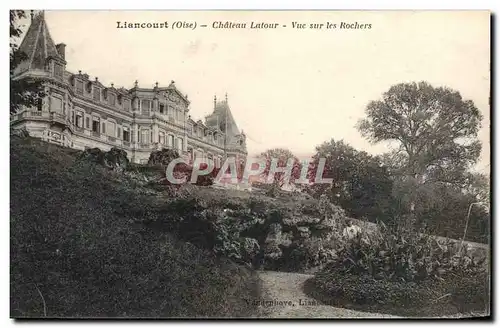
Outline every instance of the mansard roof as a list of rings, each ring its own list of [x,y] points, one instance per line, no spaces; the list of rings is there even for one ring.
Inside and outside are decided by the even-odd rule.
[[[15,70],[14,73],[16,75],[28,70],[45,70],[47,59],[52,58],[65,64],[66,63],[64,59],[58,52],[55,44],[51,36],[46,23],[43,10],[33,17],[30,25],[19,48],[20,51],[26,54],[27,60],[21,62]]]

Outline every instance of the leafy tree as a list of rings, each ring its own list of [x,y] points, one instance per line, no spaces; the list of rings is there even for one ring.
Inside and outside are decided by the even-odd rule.
[[[439,182],[418,185],[413,191],[416,200],[415,213],[415,225],[424,228],[430,234],[459,239],[463,237],[468,211],[471,204],[478,202],[477,195],[471,192],[466,192],[460,187]],[[478,242],[488,243],[488,236],[490,233],[490,217],[487,206],[473,206],[470,215],[467,231],[466,240]]]
[[[332,140],[324,143],[316,148],[317,151],[309,168],[309,179],[313,184],[310,188],[313,195],[317,197],[323,194],[327,195],[331,202],[344,208],[349,216],[361,219],[365,218],[374,221],[378,219],[387,220],[390,211],[392,187],[392,182],[386,168],[378,157],[374,157],[363,151],[359,151],[342,141],[337,141]],[[325,165],[322,178],[333,178],[333,184],[314,184],[320,158],[326,158]]]
[[[467,187],[465,189],[465,193],[471,195],[475,198],[477,202],[481,202],[487,207],[491,206],[490,205],[491,192],[490,179],[489,175],[478,173],[470,173],[468,177],[467,183]]]
[[[370,102],[366,109],[367,117],[359,122],[358,129],[374,143],[385,141],[396,141],[401,146],[399,150],[403,160],[404,173],[409,177],[415,178],[418,184],[428,180],[440,181],[450,183],[463,183],[469,166],[476,162],[480,154],[481,144],[477,137],[482,116],[472,101],[463,99],[459,92],[443,87],[436,88],[425,82],[396,84],[384,93],[382,99]]]
[[[28,59],[27,54],[19,50],[18,44],[19,42],[19,38],[22,34],[22,27],[20,20],[26,18],[26,12],[23,10],[11,10],[10,13],[10,113],[14,113],[20,110],[23,106],[32,107],[39,105],[42,98],[44,97],[43,86],[41,81],[14,78],[14,70],[21,62]]]
[[[273,158],[277,160],[277,168],[286,167],[289,159],[292,159],[293,163],[291,174],[288,178],[284,172],[279,172],[275,173],[272,181],[274,186],[281,188],[288,183],[292,184],[299,179],[301,170],[301,164],[299,160],[290,150],[281,148],[275,148],[267,150],[261,154],[261,158],[266,160],[266,166],[262,176],[267,179],[269,175]]]

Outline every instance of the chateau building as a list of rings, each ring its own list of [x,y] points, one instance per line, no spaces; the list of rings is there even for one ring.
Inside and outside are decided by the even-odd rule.
[[[75,73],[66,70],[65,43],[55,44],[50,35],[43,11],[35,15],[31,14],[31,23],[19,49],[28,56],[14,71],[13,79],[39,80],[43,82],[45,97],[35,108],[21,108],[18,112],[11,115],[10,124],[12,129],[26,129],[31,136],[40,138],[46,141],[81,150],[96,147],[106,151],[114,147],[125,150],[133,163],[146,163],[152,151],[164,148],[174,148],[188,161],[192,162],[197,157],[213,160],[216,166],[220,166],[224,157],[235,157],[238,163],[243,163],[247,155],[245,134],[240,131],[231,113],[227,98],[221,101],[214,99],[213,113],[206,117],[205,121],[192,119],[189,114],[190,102],[187,95],[180,92],[173,80],[166,88],[157,83],[151,88],[141,87],[137,80],[131,89],[115,88],[113,84],[105,86],[97,78],[91,79],[89,75],[81,72]]]

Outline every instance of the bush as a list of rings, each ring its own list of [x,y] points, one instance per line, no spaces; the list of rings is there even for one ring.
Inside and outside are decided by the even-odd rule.
[[[130,162],[125,151],[115,147],[113,147],[110,151],[104,152],[98,148],[87,149],[79,154],[78,159],[93,162],[101,165],[109,169],[121,171],[122,172],[128,169]]]
[[[176,150],[163,148],[162,150],[156,151],[151,152],[150,156],[148,160],[148,165],[153,166],[159,165],[162,166],[167,167],[171,161],[172,162],[175,159],[180,158],[179,154]]]
[[[364,234],[356,238],[345,241],[338,251],[334,260],[329,263],[314,277],[312,284],[321,299],[331,302],[335,300],[337,305],[348,305],[358,309],[390,312],[399,315],[424,315],[429,313],[433,315],[467,311],[485,310],[489,293],[486,281],[488,273],[484,257],[476,257],[466,248],[461,251],[455,241],[441,242],[432,237],[414,232],[392,231],[383,227],[379,232],[370,235]]]
[[[342,307],[363,311],[385,313],[402,316],[417,316],[422,317],[452,315],[458,313],[469,313],[474,312],[489,313],[489,292],[486,275],[484,272],[476,277],[462,274],[452,274],[441,280],[428,280],[417,282],[390,281],[383,279],[378,279],[366,274],[361,275],[347,274],[333,270],[324,270],[317,273],[315,277],[306,282],[305,291],[311,296],[333,306]]]
[[[126,151],[113,147],[110,151],[106,152],[103,157],[104,165],[109,168],[117,169],[123,171],[127,170],[130,162],[127,156],[127,155]]]
[[[387,280],[412,281],[421,281],[426,279],[443,277],[453,272],[465,271],[475,273],[483,269],[484,257],[478,258],[473,256],[467,247],[460,252],[458,242],[451,240],[445,242],[437,240],[433,237],[415,232],[404,232],[396,233],[384,228],[376,233],[360,235],[356,238],[346,241],[337,254],[337,260],[331,264],[332,268],[347,273],[351,273],[359,275],[365,274]]]
[[[162,179],[158,182],[165,185],[175,185],[179,186],[182,184],[190,184],[191,182],[193,167],[185,163],[179,163],[174,167],[173,174],[174,178],[183,181],[179,184],[174,184],[169,181],[166,177],[165,172]],[[214,184],[214,181],[219,170],[214,168],[214,170],[208,174],[204,175],[199,175],[194,185],[203,186],[210,186]],[[207,165],[203,163],[200,167],[201,170],[206,169]]]

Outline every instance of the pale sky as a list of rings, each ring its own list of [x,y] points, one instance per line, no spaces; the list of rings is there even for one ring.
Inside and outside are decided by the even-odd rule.
[[[48,11],[45,15],[54,43],[66,43],[67,69],[78,73],[79,69],[106,84],[130,88],[137,79],[140,87],[152,87],[157,80],[164,87],[173,79],[181,91],[188,94],[191,105],[190,113],[194,119],[203,118],[212,111],[214,93],[221,100],[227,91],[231,109],[238,125],[247,135],[249,153],[254,154],[269,148],[284,147],[299,155],[311,154],[316,146],[325,141],[343,139],[355,148],[376,154],[389,150],[385,145],[373,146],[363,139],[354,126],[364,115],[364,110],[369,101],[378,99],[392,84],[425,80],[435,86],[448,86],[460,92],[464,98],[473,100],[484,116],[480,137],[483,148],[478,170],[489,170],[489,144],[490,122],[488,101],[490,85],[490,20],[488,12],[425,12],[359,12],[227,11],[145,11]],[[149,29],[117,29],[117,22],[172,22],[177,21],[198,22],[195,30]],[[301,23],[350,23],[371,24],[372,29],[354,30],[339,29],[301,30],[292,28],[293,21]],[[288,26],[269,30],[247,29],[212,29],[213,21],[280,23]],[[200,28],[199,24],[207,24],[208,28]]]

